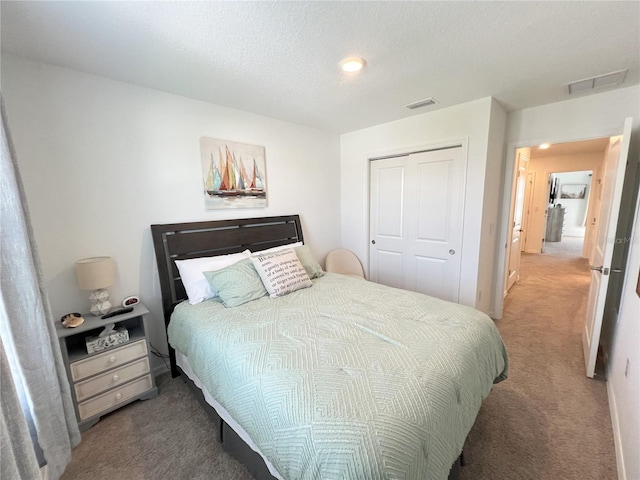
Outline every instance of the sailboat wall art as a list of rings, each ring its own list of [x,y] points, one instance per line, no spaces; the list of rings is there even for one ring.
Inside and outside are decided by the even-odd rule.
[[[265,174],[266,164],[264,147],[205,137],[201,137],[201,144],[203,183],[203,191],[206,209],[247,208],[263,208],[267,206],[267,196]]]

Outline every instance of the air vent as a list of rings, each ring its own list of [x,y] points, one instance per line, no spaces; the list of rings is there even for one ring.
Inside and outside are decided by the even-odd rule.
[[[597,76],[568,83],[566,85],[570,94],[601,87],[618,85],[623,83],[628,70],[626,69]]]
[[[422,108],[423,107],[433,105],[438,102],[433,98],[432,97],[422,100],[406,105],[405,106],[405,107],[413,110],[414,109]]]

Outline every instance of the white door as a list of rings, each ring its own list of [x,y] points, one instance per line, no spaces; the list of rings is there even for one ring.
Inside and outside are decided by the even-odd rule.
[[[529,228],[531,221],[531,211],[533,204],[533,195],[535,187],[535,172],[527,173],[527,179],[525,191],[525,201],[523,221],[524,230],[521,234],[521,252],[527,252],[527,243],[529,239]]]
[[[591,265],[593,265],[593,257],[596,244],[598,229],[598,215],[599,217],[603,190],[603,173],[605,165],[604,162],[593,172],[589,202],[587,223],[583,248],[583,257],[588,258]]]
[[[611,138],[604,168],[603,186],[595,249],[591,269],[591,281],[582,340],[586,367],[586,374],[589,378],[594,376],[606,296],[615,240],[616,229],[619,213],[624,176],[626,169],[627,158],[632,124],[632,118],[626,118],[622,135]]]
[[[516,174],[514,200],[514,206],[510,245],[507,284],[507,292],[516,283],[519,278],[519,271],[521,251],[521,243],[522,223],[524,207],[526,180],[526,173],[528,158],[518,152],[518,168]]]
[[[372,161],[370,168],[370,280],[391,286],[419,292],[455,302],[459,299],[465,161],[461,146]]]

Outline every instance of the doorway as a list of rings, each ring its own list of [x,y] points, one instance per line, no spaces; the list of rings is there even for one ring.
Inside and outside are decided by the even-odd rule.
[[[547,148],[530,147],[530,159],[526,172],[535,174],[537,178],[546,179],[531,186],[532,205],[527,236],[527,253],[544,253],[546,243],[555,243],[566,237],[583,237],[586,244],[596,225],[602,178],[602,168],[610,137],[551,145]],[[564,215],[554,216],[553,208],[563,209]],[[583,250],[583,256],[589,258],[588,251]],[[547,241],[548,232],[551,241]]]
[[[620,267],[616,268],[612,262],[614,250],[623,251],[608,239],[626,235],[619,227],[618,222],[626,217],[619,217],[623,196],[633,194],[628,188],[624,189],[625,183],[629,187],[636,170],[626,172],[627,161],[633,118],[626,118],[621,134],[607,138],[593,140],[589,142],[603,141],[608,143],[605,155],[597,155],[601,159],[591,170],[598,172],[597,197],[600,202],[599,208],[593,209],[594,217],[589,219],[586,226],[594,230],[597,237],[592,252],[588,252],[592,265],[589,269],[590,277],[590,289],[587,298],[586,315],[579,309],[571,316],[574,320],[578,318],[583,319],[584,325],[582,340],[587,377],[594,377],[596,360],[600,353],[601,327],[607,322],[605,305],[609,303],[609,297],[614,301],[619,300],[618,290],[613,282],[614,288],[609,289],[609,276],[611,272],[621,272]],[[552,203],[560,189],[556,182],[548,181],[546,192],[553,192],[552,198],[547,195],[541,201],[550,201],[545,210],[545,220],[551,217],[550,207],[557,208]],[[586,185],[572,186],[565,191],[565,198],[586,197]],[[542,164],[547,167],[558,166],[554,162],[560,158],[543,159]],[[568,161],[559,165],[563,170],[570,171]],[[553,169],[546,168],[550,180]],[[575,145],[562,143],[571,150]],[[537,203],[542,199],[537,195]],[[587,218],[593,213],[589,212]],[[545,249],[541,248],[540,253]]]
[[[518,247],[508,249],[507,273],[505,277],[504,297],[517,282],[520,274],[520,258],[522,254],[564,254],[576,257],[591,258],[593,246],[593,233],[597,228],[597,214],[599,202],[602,168],[610,137],[542,146],[516,148],[516,167],[513,178],[510,223],[512,227],[508,245],[513,247],[516,229],[520,236]],[[518,228],[516,218],[522,218],[522,226]],[[592,185],[596,185],[596,192],[592,195]],[[515,201],[521,197],[525,201]]]
[[[593,173],[592,169],[582,171],[554,172],[549,175],[548,182],[550,188],[545,231],[542,253],[559,256],[578,257],[586,256],[583,248],[589,219],[596,218],[594,211],[594,204],[591,197],[592,191],[591,184]]]

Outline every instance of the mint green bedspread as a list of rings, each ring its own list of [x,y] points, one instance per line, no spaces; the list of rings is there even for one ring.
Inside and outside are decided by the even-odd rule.
[[[191,367],[214,397],[244,429],[285,479],[446,479],[484,400],[495,383],[506,378],[508,361],[503,342],[491,318],[473,309],[419,294],[335,274],[328,274],[313,281],[313,286],[276,299],[265,297],[231,309],[212,299],[193,306],[183,302],[175,308],[168,330],[171,346],[188,356]]]

